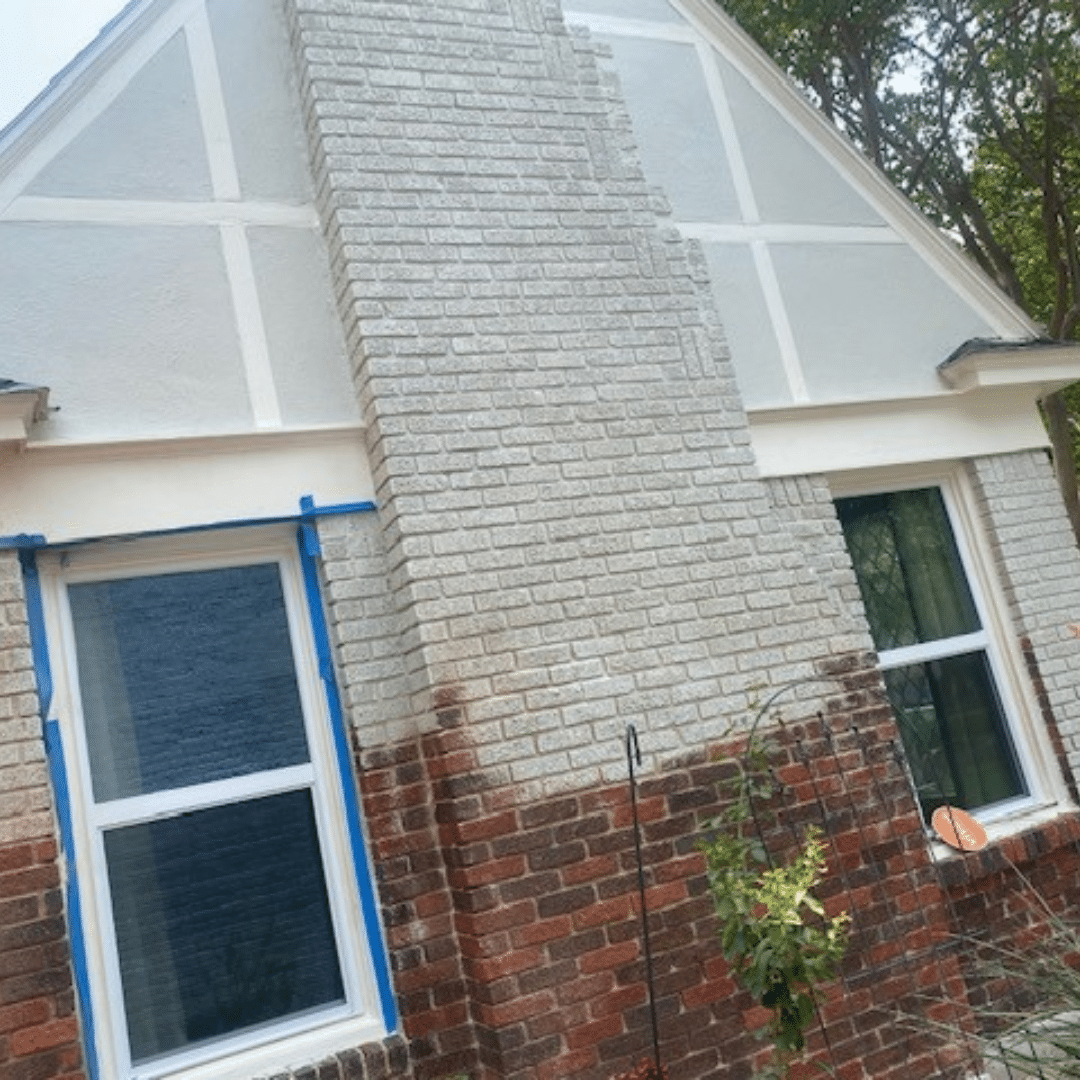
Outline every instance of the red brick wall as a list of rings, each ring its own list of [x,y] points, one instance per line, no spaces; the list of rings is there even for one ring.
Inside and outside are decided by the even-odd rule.
[[[1061,917],[1074,926],[1080,924],[1080,816],[1070,815],[988,847],[983,852],[949,860],[941,866],[941,878],[945,885],[952,924],[965,943],[961,955],[968,981],[968,998],[976,1007],[999,1012],[1012,1004],[1023,1006],[1027,987],[1007,984],[1005,979],[984,977],[987,961],[995,960],[994,944],[1029,953],[1030,947],[1047,937],[1053,917]],[[990,942],[990,950],[981,950],[981,943]]]
[[[455,706],[439,712],[439,730],[410,746],[366,755],[361,783],[379,872],[411,1074],[426,1080],[466,1073],[473,1080],[608,1080],[652,1053],[628,784],[563,793],[538,803],[519,805],[515,791],[487,783],[469,750],[464,712]],[[846,1079],[903,1080],[961,1074],[969,1047],[897,1021],[897,1010],[963,1026],[970,1023],[960,962],[951,934],[965,899],[962,885],[947,891],[930,852],[896,752],[896,732],[875,674],[862,658],[848,665],[846,694],[831,702],[827,717],[784,727],[774,765],[785,792],[767,842],[782,858],[811,821],[827,830],[830,872],[823,891],[831,908],[853,913],[851,945],[843,979],[829,990],[811,1046]],[[718,783],[729,767],[715,757],[737,750],[733,745],[674,764],[641,778],[638,791],[662,1056],[673,1080],[712,1076],[747,1077],[764,1051],[747,1027],[762,1018],[726,974],[696,842],[702,822],[718,810]],[[1069,889],[1080,871],[1070,827],[1037,834],[1054,840]],[[987,920],[1004,925],[1015,890],[1004,878]],[[969,893],[980,898],[986,885],[975,883]]]
[[[431,763],[448,759],[453,730],[366,754],[360,772],[365,816],[391,960],[391,967],[407,1051],[397,1063],[419,1077],[445,1077],[470,1068],[475,1061],[475,1036],[470,1020],[461,952],[457,936],[452,898],[448,883],[448,852],[443,849],[439,819],[445,813],[445,797],[434,790]],[[381,1061],[353,1075],[378,1080],[383,1076]],[[442,713],[442,723],[450,723],[455,717]],[[398,1071],[385,1074],[399,1077],[414,1074]]]
[[[441,1080],[463,1073],[473,1080],[609,1080],[652,1053],[629,787],[622,782],[523,804],[514,790],[492,784],[476,767],[462,707],[441,708],[436,731],[395,747],[356,754],[403,1031],[380,1045],[359,1047],[296,1075],[304,1080]],[[1002,988],[974,982],[951,932],[976,927],[1012,940],[1041,933],[1040,915],[1025,896],[1028,880],[1058,913],[1074,914],[1080,893],[1080,820],[1068,817],[975,855],[933,864],[896,752],[894,723],[879,699],[876,676],[861,662],[848,665],[846,693],[831,702],[825,717],[788,725],[776,734],[775,773],[785,790],[765,839],[782,858],[808,823],[825,827],[830,870],[822,891],[830,909],[852,912],[852,939],[842,979],[828,989],[810,1046],[846,1080],[903,1080],[960,1075],[969,1048],[897,1021],[898,1010],[960,1026],[971,1021],[966,1002],[992,1001]],[[714,1076],[748,1078],[764,1047],[748,1030],[762,1017],[726,974],[696,842],[702,823],[720,808],[719,785],[737,743],[641,775],[638,792],[662,1059],[672,1080]],[[52,842],[11,844],[0,856],[0,1080],[51,1080],[82,1075],[56,855]]]
[[[73,988],[56,846],[50,839],[10,844],[0,849],[0,1080],[81,1080],[84,1074],[78,1023],[75,1014]]]

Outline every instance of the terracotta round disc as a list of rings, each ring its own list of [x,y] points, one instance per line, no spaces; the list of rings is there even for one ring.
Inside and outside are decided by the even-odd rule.
[[[984,828],[968,813],[960,808],[944,805],[936,809],[932,816],[931,825],[941,839],[949,845],[959,850],[968,852],[981,850],[987,845],[987,835]]]

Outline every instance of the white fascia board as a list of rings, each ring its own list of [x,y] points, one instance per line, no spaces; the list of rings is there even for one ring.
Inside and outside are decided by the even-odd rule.
[[[976,347],[939,366],[938,370],[941,377],[952,389],[963,392],[998,386],[1031,386],[1039,398],[1080,380],[1080,342],[1021,342],[1012,347],[1007,343],[988,343],[985,348]]]
[[[374,502],[374,487],[361,427],[346,427],[227,436],[87,444],[31,443],[18,455],[0,458],[0,536],[39,535],[53,543],[294,517],[299,514],[301,496],[310,495],[318,506]]]
[[[750,411],[749,420],[753,448],[761,475],[771,477],[852,471],[1015,452],[1048,446],[1048,438],[1038,413],[1036,388],[1029,385],[994,386],[967,394],[958,393],[915,399],[855,402]]]
[[[913,206],[877,168],[808,100],[791,80],[715,0],[667,0],[708,41],[723,43],[723,54],[776,110],[793,124],[816,149],[839,170],[897,232],[944,280],[963,294],[1001,337],[1034,337],[1040,331],[1023,310]]]

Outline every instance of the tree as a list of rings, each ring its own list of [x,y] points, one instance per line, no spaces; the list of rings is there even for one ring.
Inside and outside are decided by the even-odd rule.
[[[725,8],[803,87],[820,108],[941,228],[1054,338],[1080,338],[1080,4],[1074,0],[721,0]],[[1076,535],[1080,540],[1080,499],[1077,494],[1077,443],[1071,406],[1080,407],[1080,391],[1075,386],[1043,401],[1061,487]]]

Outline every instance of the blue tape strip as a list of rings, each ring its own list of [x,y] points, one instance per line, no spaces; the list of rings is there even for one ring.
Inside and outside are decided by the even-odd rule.
[[[78,880],[74,858],[73,819],[62,743],[58,721],[49,719],[54,686],[49,657],[39,577],[34,550],[21,549],[19,555],[22,567],[32,654],[38,690],[47,758],[54,794],[66,875],[67,917],[74,978],[82,1025],[87,1071],[90,1080],[98,1080],[99,1071],[94,1020],[90,994],[89,973]]]
[[[373,501],[360,501],[351,503],[331,504],[320,506],[315,505],[312,495],[303,495],[300,501],[301,513],[302,517],[312,516],[316,517],[337,515],[362,512],[370,512],[378,509]]]
[[[74,858],[74,844],[72,814],[64,754],[59,725],[56,720],[47,720],[45,724],[46,750],[54,793],[66,868],[68,919],[74,979],[79,1002],[87,1064],[87,1072],[90,1080],[98,1080],[99,1070],[96,1047],[96,1034],[90,995],[89,970],[81,909],[81,899]]]
[[[47,545],[47,539],[41,534],[17,534],[8,536],[0,536],[0,549],[16,549],[20,550],[41,548]]]
[[[319,558],[322,553],[315,522],[319,517],[362,512],[369,512],[377,509],[373,502],[361,502],[342,504],[335,504],[317,507],[311,495],[302,495],[300,501],[300,531],[302,552],[312,558]]]
[[[341,788],[344,798],[347,827],[362,913],[376,978],[385,1027],[389,1031],[395,1031],[399,1025],[389,969],[389,963],[362,831],[360,809],[357,797],[343,711],[334,671],[328,628],[323,610],[316,555],[308,552],[302,527],[298,540],[304,582],[319,671],[326,698]]]
[[[313,498],[308,495],[303,495],[300,501],[300,541],[302,557],[315,559],[321,556],[321,547],[318,537]]]

